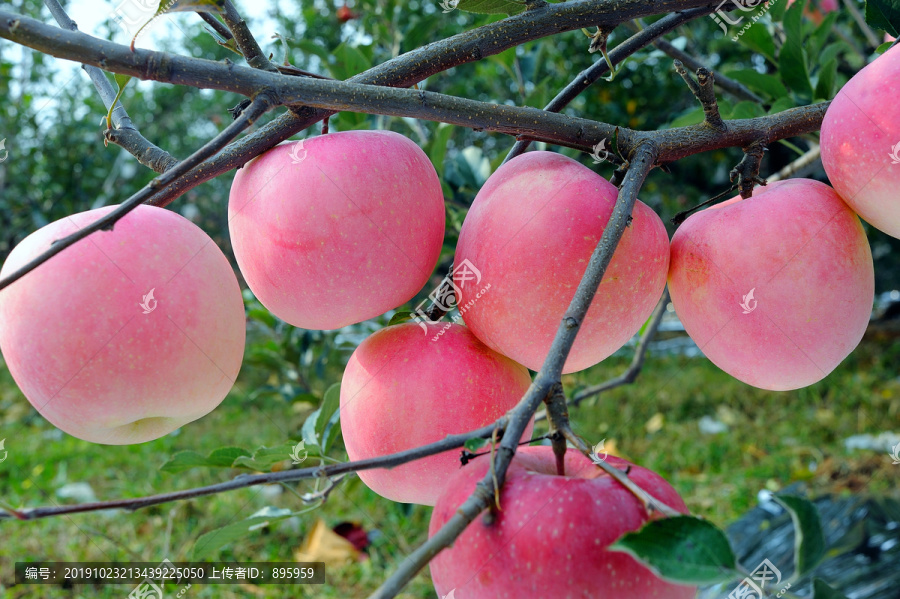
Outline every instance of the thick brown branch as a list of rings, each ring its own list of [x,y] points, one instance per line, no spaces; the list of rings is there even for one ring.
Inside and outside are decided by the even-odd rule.
[[[388,61],[352,78],[352,82],[401,87],[406,87],[453,67],[496,54],[523,43],[558,33],[596,25],[614,25],[631,19],[679,10],[713,6],[710,2],[702,0],[583,0],[579,2],[558,3],[489,24],[425,46]],[[327,111],[304,108],[279,117],[231,146],[184,177],[158,190],[149,203],[165,206],[186,191],[225,172],[243,165],[249,160],[331,114]],[[0,20],[15,19],[18,15],[0,10]],[[89,46],[76,54],[90,55],[99,51]]]

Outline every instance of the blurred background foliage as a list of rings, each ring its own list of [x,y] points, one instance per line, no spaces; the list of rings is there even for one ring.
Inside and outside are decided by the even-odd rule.
[[[573,414],[578,431],[594,442],[608,436],[623,454],[671,478],[694,512],[725,523],[753,504],[759,488],[774,489],[799,479],[842,492],[894,490],[891,474],[844,449],[839,440],[850,434],[873,432],[898,421],[900,345],[892,335],[871,337],[828,379],[807,389],[780,394],[762,392],[736,382],[705,361],[678,355],[656,355],[635,387],[618,391]],[[11,456],[0,470],[0,497],[11,506],[70,501],[59,491],[82,481],[101,498],[142,495],[223,480],[221,471],[201,468],[173,476],[158,469],[175,451],[192,450],[205,454],[224,445],[253,449],[299,440],[303,424],[341,374],[349,354],[364,337],[387,323],[390,315],[333,332],[303,331],[273,318],[247,291],[248,341],[245,364],[234,392],[215,413],[163,439],[133,447],[100,447],[65,436],[41,419],[21,396],[5,368],[0,368],[0,433]],[[106,112],[84,73],[49,57],[0,41],[0,135],[10,156],[0,164],[0,261],[31,231],[69,214],[123,201],[155,176],[117,146],[104,147],[101,121]],[[863,30],[848,7],[863,10],[856,0],[825,17],[802,16],[804,1],[787,10],[787,0],[774,0],[767,14],[735,42],[706,17],[682,27],[666,38],[713,69],[740,80],[765,100],[761,105],[720,94],[725,118],[745,118],[829,98],[875,54],[871,33]],[[275,0],[254,6],[238,1],[264,50],[299,67],[341,80],[413,49],[500,18],[458,11],[444,14],[435,1],[353,0],[348,3],[353,19],[339,19],[343,0]],[[301,510],[299,499],[277,487],[242,491],[110,517],[102,514],[27,523],[1,522],[0,591],[15,558],[186,560],[197,537],[269,505]],[[587,53],[588,39],[576,30],[531,43],[428,78],[420,88],[482,101],[542,107],[576,75],[601,57]],[[448,271],[461,222],[480,187],[514,143],[510,137],[418,120],[342,113],[330,119],[331,131],[384,128],[409,136],[427,152],[443,182],[448,217],[444,251],[431,283],[409,304],[414,307]],[[381,501],[354,478],[340,486],[322,513],[331,526],[346,519],[373,533],[366,556],[333,571],[325,589],[300,589],[297,596],[358,597],[375,588],[387,570],[424,538],[429,509]],[[613,82],[599,81],[575,100],[565,113],[639,129],[653,130],[701,121],[698,105],[663,53],[650,47],[626,61]],[[122,100],[142,135],[181,159],[224,128],[240,96],[161,84],[130,84]],[[673,215],[729,188],[728,172],[741,158],[739,148],[694,155],[651,174],[640,197],[667,222]],[[188,191],[170,206],[208,232],[231,259],[226,207],[233,172]],[[286,561],[312,526],[313,519],[292,517],[222,549],[214,558]],[[178,13],[138,46],[216,60],[237,58],[214,41],[196,15]],[[875,256],[877,293],[900,288],[900,242],[866,226]],[[817,141],[815,135],[773,144],[763,162],[762,177],[778,171]],[[628,363],[630,347],[599,366],[565,379],[569,389],[614,377]],[[89,5],[100,24],[93,34],[125,42],[110,16],[118,2]],[[190,596],[280,596],[275,589],[221,587],[190,590]],[[732,431],[697,444],[700,416],[713,416]],[[53,21],[39,0],[14,0],[6,6],[27,16]],[[45,596],[120,596],[108,587],[83,593],[50,588]],[[610,177],[610,165],[593,165],[588,155],[551,146]],[[432,597],[427,577],[418,578],[405,597]],[[609,39],[612,48],[632,33],[622,26]],[[339,442],[326,459],[346,459]],[[804,175],[826,180],[820,164]],[[319,124],[294,139],[321,132]],[[310,490],[307,482],[287,490]],[[10,596],[30,596],[20,587]]]

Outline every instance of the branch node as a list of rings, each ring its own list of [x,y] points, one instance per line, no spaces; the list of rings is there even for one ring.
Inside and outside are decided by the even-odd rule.
[[[578,320],[573,317],[569,316],[564,319],[565,325],[567,330],[575,329],[579,324]]]
[[[749,198],[752,194],[753,189],[756,184],[765,185],[767,184],[766,180],[759,177],[760,167],[764,153],[767,149],[763,140],[759,140],[744,148],[744,156],[737,166],[730,171],[729,176],[730,181],[735,184],[740,191],[740,194],[743,199]]]
[[[714,88],[714,73],[705,67],[698,68],[696,72],[697,80],[695,81],[687,71],[680,60],[674,60],[673,64],[676,71],[682,78],[690,90],[700,103],[704,111],[705,123],[719,132],[727,131],[727,127],[720,115]]]

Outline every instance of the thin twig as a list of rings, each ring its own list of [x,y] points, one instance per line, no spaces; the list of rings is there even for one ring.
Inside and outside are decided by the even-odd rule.
[[[238,48],[250,67],[271,72],[278,72],[277,67],[268,60],[249,28],[246,22],[239,13],[231,0],[225,0],[223,4],[222,16],[232,35]]]
[[[117,221],[146,201],[152,195],[154,190],[184,175],[191,169],[219,151],[244,130],[251,126],[257,119],[274,105],[268,94],[260,94],[244,112],[218,135],[188,157],[156,178],[113,210],[96,221],[72,234],[55,241],[48,249],[0,281],[0,290],[21,278],[51,258],[79,241],[100,230],[110,230]]]
[[[242,474],[228,481],[206,486],[147,496],[62,506],[48,506],[4,511],[0,507],[0,519],[14,517],[21,520],[30,520],[68,514],[91,512],[113,509],[133,510],[174,501],[189,499],[264,484],[281,483],[326,477],[334,477],[357,471],[378,468],[390,468],[429,456],[462,447],[467,440],[475,438],[489,439],[495,430],[504,431],[509,418],[505,416],[488,425],[465,433],[450,435],[437,442],[384,456],[351,462],[252,475]]]
[[[715,76],[710,70],[702,66],[696,70],[696,82],[685,69],[681,61],[675,60],[673,64],[676,71],[682,78],[701,105],[705,115],[704,122],[709,126],[721,132],[727,128],[720,115],[714,88]]]
[[[160,174],[177,163],[177,159],[142,136],[119,101],[112,113],[113,128],[105,132],[105,139],[123,148],[137,158],[140,163]],[[82,68],[88,75],[105,106],[109,109],[116,97],[116,93],[103,71],[94,66],[82,64]],[[69,16],[57,0],[43,0],[60,27],[72,31],[78,31],[77,25]]]

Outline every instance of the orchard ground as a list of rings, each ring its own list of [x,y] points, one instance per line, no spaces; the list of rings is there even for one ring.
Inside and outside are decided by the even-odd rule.
[[[755,505],[759,489],[780,489],[795,481],[806,481],[813,493],[900,494],[895,484],[900,468],[884,453],[845,450],[842,440],[853,434],[888,431],[900,415],[900,337],[868,334],[862,344],[826,380],[797,391],[775,393],[754,389],[728,376],[703,358],[651,354],[637,384],[620,388],[594,399],[590,409],[572,408],[574,430],[592,443],[615,440],[615,449],[625,457],[661,474],[682,494],[691,512],[724,526]],[[100,446],[60,434],[23,399],[4,366],[0,365],[0,439],[6,438],[7,460],[0,465],[0,496],[13,506],[71,502],[53,495],[67,483],[87,482],[99,499],[140,496],[224,481],[238,472],[196,468],[174,476],[158,469],[176,451],[192,450],[204,453],[225,445],[252,448],[284,442],[283,430],[298,431],[312,407],[304,402],[292,405],[273,398],[248,400],[243,392],[258,384],[259,371],[245,366],[235,391],[211,414],[159,440],[134,446]],[[72,591],[54,587],[8,587],[15,558],[79,561],[189,561],[193,544],[201,534],[246,517],[267,505],[299,509],[294,494],[255,487],[189,501],[165,504],[128,513],[74,515],[31,522],[0,522],[0,591],[9,598],[41,596],[46,598],[125,597],[130,586],[77,587]],[[378,530],[365,561],[327,568],[328,584],[318,587],[296,587],[291,596],[326,598],[360,597],[372,592],[406,555],[425,539],[431,508],[393,503],[374,494],[353,476],[334,490],[324,508],[261,530],[242,541],[227,546],[209,559],[247,561],[291,561],[318,517],[331,526],[343,521],[356,521],[368,531]],[[284,597],[287,587],[240,585],[218,586],[193,585],[185,597]],[[626,349],[585,372],[564,376],[567,391],[605,380],[621,372],[632,357]],[[426,573],[419,576],[399,597],[433,599],[434,591]],[[702,435],[698,422],[705,415],[729,423],[728,433]],[[325,379],[336,381],[342,368],[335,363]],[[300,494],[312,490],[311,481],[294,486]],[[346,459],[340,442],[331,453],[334,458]],[[536,435],[547,429],[538,423]],[[288,458],[279,467],[292,467]]]

